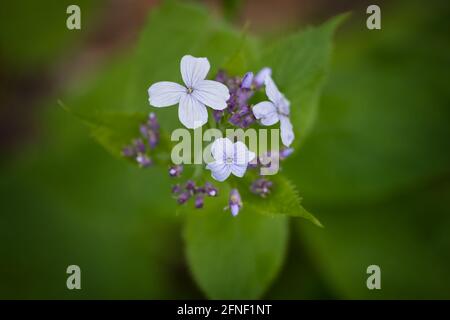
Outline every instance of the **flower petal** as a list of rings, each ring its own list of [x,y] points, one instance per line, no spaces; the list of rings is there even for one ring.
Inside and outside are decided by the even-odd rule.
[[[247,168],[247,164],[233,164],[231,167],[231,171],[233,174],[234,175],[238,177],[243,177],[245,173]]]
[[[149,87],[148,91],[149,97],[149,102],[152,106],[159,107],[165,107],[173,105],[179,103],[182,96],[186,94],[186,89],[185,87],[173,82],[164,81],[162,82],[158,82]]]
[[[243,142],[239,141],[235,143],[234,144],[234,164],[239,165],[245,165],[247,168],[247,164],[254,159],[255,155],[255,153],[248,150],[247,146],[243,143]]]
[[[280,116],[280,121],[281,139],[283,144],[288,147],[290,146],[294,139],[294,136],[293,127],[289,117],[284,116]]]
[[[226,101],[230,98],[229,90],[225,85],[219,82],[211,80],[200,80],[195,84],[193,94],[199,101],[208,106],[216,110],[221,110],[226,109],[227,105]]]
[[[225,163],[225,159],[228,157],[232,157],[234,153],[234,146],[231,140],[227,138],[220,138],[216,139],[211,147],[211,152],[213,156],[213,157],[216,161],[221,163]]]
[[[194,129],[202,126],[206,123],[208,118],[208,114],[205,106],[194,98],[191,94],[187,94],[182,96],[180,100],[178,112],[179,118],[181,122],[185,126],[190,129]]]
[[[231,173],[231,169],[230,166],[224,163],[220,163],[216,161],[215,161],[208,164],[207,164],[206,168],[210,170],[211,170],[211,174],[214,179],[221,182],[227,179]]]
[[[279,118],[275,105],[272,102],[266,101],[256,104],[252,109],[253,113],[256,118],[261,120],[261,123],[266,126],[269,126],[274,124],[278,122]]]
[[[257,86],[262,86],[265,82],[266,78],[271,76],[272,72],[271,68],[265,67],[258,72],[254,78],[254,81]]]
[[[180,67],[183,80],[185,84],[189,88],[193,88],[198,81],[205,79],[208,72],[209,72],[210,66],[209,62],[207,58],[196,58],[190,55],[185,55],[181,60]]]
[[[281,92],[279,90],[270,76],[267,76],[265,80],[265,87],[266,85],[265,91],[266,89],[266,94],[271,101],[276,105],[277,105],[280,99],[284,97],[283,96]]]

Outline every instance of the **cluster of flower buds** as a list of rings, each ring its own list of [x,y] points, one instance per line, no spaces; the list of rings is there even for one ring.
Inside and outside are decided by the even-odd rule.
[[[264,178],[259,178],[253,182],[250,188],[251,192],[262,197],[263,198],[267,197],[268,194],[270,194],[272,186],[272,182]]]
[[[172,193],[176,198],[179,204],[183,204],[187,202],[191,197],[195,198],[194,204],[195,208],[199,209],[203,207],[204,203],[204,199],[206,196],[213,197],[217,196],[218,191],[210,182],[206,182],[203,186],[196,186],[195,182],[189,179],[186,183],[182,184],[177,184],[172,187]]]
[[[274,159],[274,158],[278,158],[281,162],[287,158],[294,152],[294,148],[283,148],[278,152],[269,151],[263,154],[258,157],[256,162],[249,163],[248,167],[253,169],[261,167],[269,167]]]
[[[130,158],[134,158],[140,167],[147,167],[153,164],[152,160],[148,154],[149,151],[154,149],[157,145],[159,141],[159,124],[157,120],[156,116],[153,112],[150,113],[146,123],[145,124],[141,124],[140,129],[141,137],[133,140],[132,144],[124,147],[122,151],[123,156]]]
[[[269,68],[263,68],[256,76],[251,72],[246,73],[243,77],[230,77],[223,71],[219,71],[216,77],[216,81],[220,82],[226,85],[229,89],[230,97],[227,102],[227,108],[223,110],[215,110],[213,114],[215,121],[219,123],[225,115],[229,115],[228,122],[233,125],[242,128],[246,128],[253,124],[256,120],[255,116],[249,103],[249,99],[254,95],[255,91],[259,89],[263,86],[265,77],[269,75],[269,77],[271,72]]]

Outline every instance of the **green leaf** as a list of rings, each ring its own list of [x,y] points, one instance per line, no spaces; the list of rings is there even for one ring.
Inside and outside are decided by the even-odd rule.
[[[187,216],[184,231],[184,238],[186,245],[186,253],[191,272],[197,283],[209,298],[216,299],[255,299],[262,296],[277,275],[284,259],[288,235],[288,219],[282,216],[274,217],[263,216],[254,211],[251,207],[247,208],[245,204],[238,216],[232,217],[229,211],[223,211],[229,191],[222,188],[220,197],[212,199],[201,211],[192,212]]]
[[[332,37],[337,26],[344,20],[345,14],[332,19],[319,27],[313,28],[294,34],[278,42],[264,52],[263,57],[261,62],[265,65],[272,67],[273,74],[272,75],[276,83],[291,103],[291,118],[296,136],[293,144],[298,145],[302,142],[310,131],[314,123],[316,117],[321,90],[324,84],[329,68],[329,64],[332,48]]]
[[[251,208],[252,210],[261,214],[272,216],[279,215],[284,215],[304,218],[308,220],[319,227],[323,227],[319,220],[306,210],[301,204],[302,199],[299,194],[296,188],[288,179],[285,178],[280,174],[265,177],[273,183],[272,191],[266,198],[262,198],[249,192],[248,187],[242,188],[245,192],[241,192],[241,196],[245,198],[246,208]]]
[[[446,50],[430,50],[424,48],[438,48],[442,46],[444,35],[429,31],[429,22],[440,23],[436,15],[440,10],[425,12],[419,7],[406,13],[400,8],[397,12],[385,17],[388,24],[395,25],[395,33],[389,33],[389,37],[371,34],[359,29],[342,39],[335,55],[335,64],[322,100],[320,112],[315,128],[302,148],[302,152],[289,159],[284,167],[310,204],[315,203],[330,206],[352,203],[356,204],[377,202],[420,185],[450,171],[450,150],[449,145],[450,125],[449,91],[444,87],[448,74],[442,66],[450,64]],[[421,43],[421,50],[417,49],[416,43]],[[410,27],[417,24],[416,29]],[[422,61],[430,61],[425,65]]]

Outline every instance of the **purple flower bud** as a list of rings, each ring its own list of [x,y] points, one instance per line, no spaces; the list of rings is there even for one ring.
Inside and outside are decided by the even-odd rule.
[[[216,122],[219,123],[222,118],[224,114],[224,111],[222,110],[214,110],[213,112],[213,116]]]
[[[236,216],[239,212],[243,205],[240,195],[237,189],[232,189],[230,192],[229,203],[229,207],[233,216]]]
[[[248,105],[248,101],[253,95],[253,91],[251,91],[247,89],[239,89],[236,93],[236,101],[238,106],[242,108],[243,107],[247,105]]]
[[[151,149],[154,149],[157,145],[159,141],[159,134],[156,132],[152,130],[149,130],[148,133],[148,143]]]
[[[234,125],[242,128],[246,128],[252,124],[256,121],[256,119],[253,114],[250,107],[247,105],[243,106],[239,109],[239,110],[232,114],[233,115],[229,118],[229,122]]]
[[[126,157],[134,157],[136,155],[135,152],[134,148],[130,146],[127,146],[122,149],[122,155]]]
[[[172,177],[179,177],[181,174],[183,170],[183,166],[181,165],[174,165],[169,168],[169,175]]]
[[[146,149],[144,142],[143,143],[142,139],[135,139],[133,143],[135,148],[138,154],[139,153],[145,153]]]
[[[250,89],[253,81],[253,76],[254,78],[253,72],[247,72],[242,79],[241,86],[241,88],[248,89]]]
[[[239,114],[237,113],[233,114],[229,119],[229,123],[230,123],[236,126],[240,127],[241,125],[241,118]]]
[[[136,161],[137,161],[140,167],[147,167],[151,165],[152,163],[152,161],[147,155],[143,154],[138,154],[137,158],[136,156]]]
[[[148,123],[149,128],[153,130],[154,131],[158,131],[159,127],[159,124],[157,120],[156,114],[153,112],[152,111],[149,115],[147,125]]]
[[[260,87],[265,84],[265,80],[267,76],[271,76],[272,72],[271,68],[265,67],[258,72],[254,78],[254,82],[256,87]]]
[[[215,80],[219,82],[223,83],[227,82],[228,78],[228,77],[225,71],[221,70],[217,73]]]
[[[208,195],[208,196],[213,197],[217,196],[218,192],[216,188],[209,182],[206,182],[204,187],[205,191]]]
[[[175,194],[179,194],[181,192],[181,188],[179,184],[175,184],[177,185],[172,186],[172,193]]]
[[[195,208],[197,208],[198,209],[203,207],[204,203],[204,199],[202,195],[200,195],[196,197],[195,202]]]
[[[252,184],[250,189],[252,193],[256,194],[264,198],[271,192],[272,182],[263,178],[262,178],[255,180]]]
[[[191,180],[188,180],[186,183],[185,187],[186,189],[187,190],[193,193],[195,190],[196,189],[195,182]]]
[[[178,201],[179,204],[183,204],[187,202],[187,199],[188,201],[190,197],[190,193],[188,192],[182,192],[179,196],[177,201]]]
[[[294,151],[294,149],[292,148],[285,148],[281,150],[279,154],[280,155],[280,159],[283,160],[290,156]]]
[[[247,115],[243,117],[242,122],[242,127],[245,128],[246,128],[253,124],[256,120],[256,119],[253,114],[247,114]]]
[[[139,127],[141,135],[145,138],[148,138],[149,131],[148,127],[144,124],[141,124],[143,125],[139,125],[141,126]]]

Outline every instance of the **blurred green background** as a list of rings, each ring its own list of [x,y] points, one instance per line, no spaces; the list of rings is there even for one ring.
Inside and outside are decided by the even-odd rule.
[[[307,24],[320,22],[341,12],[351,11],[352,15],[337,32],[331,72],[321,99],[319,114],[311,134],[294,157],[286,162],[284,173],[299,187],[306,206],[326,227],[320,229],[303,220],[291,219],[288,250],[282,269],[263,297],[291,299],[335,298],[342,299],[419,298],[450,298],[450,98],[448,77],[450,64],[448,35],[450,7],[446,1],[427,3],[416,1],[381,1],[382,30],[370,31],[365,27],[367,1],[249,1],[204,1],[217,16],[223,15],[238,26],[247,25],[250,31],[262,37],[274,37]],[[0,12],[0,111],[1,131],[0,298],[151,298],[205,298],[191,276],[186,262],[181,232],[181,219],[175,214],[176,206],[168,192],[171,182],[164,171],[153,168],[141,170],[113,157],[92,139],[84,125],[57,104],[58,99],[76,94],[81,85],[89,87],[91,79],[107,75],[109,63],[131,51],[147,16],[157,1],[112,1],[13,1],[2,4]],[[65,28],[66,7],[75,2],[82,8],[82,31],[70,31]],[[369,291],[366,286],[366,267],[372,264],[380,265],[382,272],[382,290]],[[71,264],[80,265],[82,272],[82,291],[66,289],[66,267]]]

